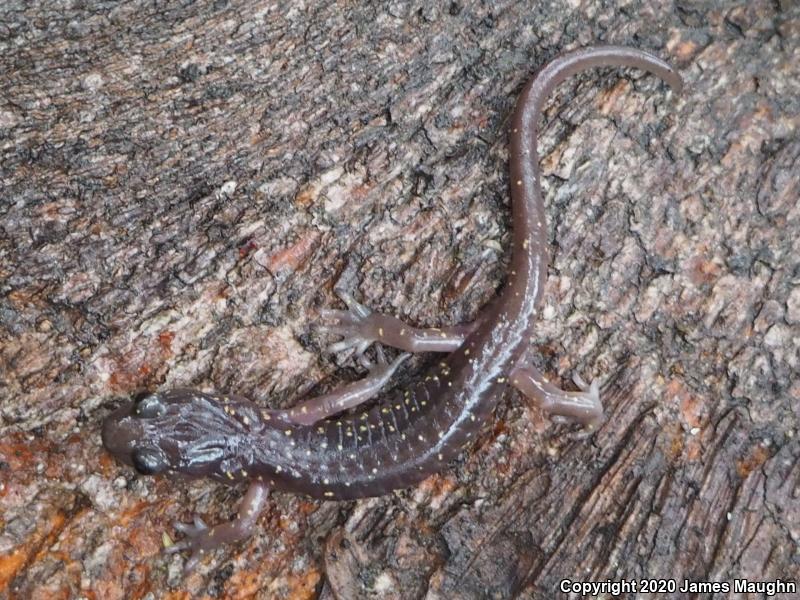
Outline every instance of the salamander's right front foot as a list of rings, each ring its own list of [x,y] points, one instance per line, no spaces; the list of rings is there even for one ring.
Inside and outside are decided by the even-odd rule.
[[[368,369],[369,373],[366,377],[341,387],[331,392],[304,401],[292,408],[282,412],[283,417],[292,422],[303,425],[310,425],[348,409],[357,406],[379,394],[382,389],[398,368],[411,354],[405,353],[398,355],[391,363],[387,361],[381,346],[376,346],[377,363],[373,363],[363,356],[361,362],[364,367]]]

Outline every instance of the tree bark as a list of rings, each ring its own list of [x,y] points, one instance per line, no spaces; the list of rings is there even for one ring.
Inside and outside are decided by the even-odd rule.
[[[560,583],[650,578],[730,582],[735,578],[800,580],[800,234],[800,9],[790,0],[475,2],[306,3],[245,0],[182,2],[6,2],[0,8],[0,507],[0,594],[4,597],[166,597],[183,589],[198,596],[284,598],[546,598],[560,595]],[[215,552],[184,580],[181,557],[161,553],[174,521],[199,512],[209,523],[229,519],[242,489],[140,476],[114,462],[100,447],[99,424],[112,407],[136,390],[191,386],[246,395],[264,406],[281,407],[364,374],[351,362],[322,352],[330,339],[314,329],[321,308],[339,306],[331,288],[338,279],[368,306],[423,326],[468,322],[503,284],[509,254],[506,122],[519,90],[537,67],[563,50],[602,42],[651,50],[676,66],[687,82],[683,97],[673,98],[657,79],[632,70],[607,69],[583,74],[562,85],[547,106],[541,148],[552,257],[540,328],[529,349],[533,362],[567,388],[574,373],[601,379],[608,420],[590,440],[575,440],[511,392],[465,458],[413,489],[354,503],[319,502],[276,492],[253,540]],[[432,357],[422,356],[402,370],[401,380],[412,380]]]

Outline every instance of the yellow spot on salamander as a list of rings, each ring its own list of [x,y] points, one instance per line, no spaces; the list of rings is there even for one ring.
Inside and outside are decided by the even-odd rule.
[[[292,430],[290,429],[286,429],[284,432],[286,436],[291,436],[292,434]]]

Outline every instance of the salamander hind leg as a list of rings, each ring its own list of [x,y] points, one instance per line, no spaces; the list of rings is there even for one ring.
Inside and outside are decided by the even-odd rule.
[[[190,556],[184,567],[185,574],[191,572],[205,554],[225,544],[241,541],[251,536],[259,515],[263,508],[269,492],[268,487],[261,483],[253,482],[248,489],[239,506],[237,515],[233,520],[209,528],[199,517],[195,517],[192,524],[178,522],[174,524],[175,528],[185,535],[185,539],[166,548],[166,552],[171,554],[187,550],[191,551]]]
[[[409,352],[452,352],[460,346],[468,334],[475,329],[477,323],[439,328],[422,329],[413,327],[394,317],[374,312],[354,299],[350,293],[337,289],[336,293],[347,306],[347,310],[323,310],[321,316],[332,324],[317,327],[322,332],[341,336],[343,339],[330,345],[327,350],[334,353],[353,350],[356,359],[361,359],[369,346],[376,342]]]
[[[374,315],[370,309],[357,301],[350,293],[336,288],[335,293],[347,305],[347,310],[337,310],[325,309],[321,312],[321,316],[333,324],[316,327],[321,333],[330,333],[342,337],[343,339],[328,346],[328,352],[337,353],[353,350],[355,357],[360,359],[371,344],[377,340],[378,332],[374,322]]]
[[[516,367],[512,373],[511,378],[512,385],[522,392],[524,396],[549,415],[554,422],[575,422],[583,426],[582,431],[572,436],[576,438],[582,438],[591,435],[604,420],[604,413],[599,394],[599,383],[595,380],[588,385],[576,375],[573,379],[581,390],[576,392],[564,391],[550,383],[547,378],[532,365],[524,364]]]

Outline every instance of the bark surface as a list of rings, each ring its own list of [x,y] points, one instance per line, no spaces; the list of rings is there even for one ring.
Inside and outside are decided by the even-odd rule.
[[[38,598],[227,597],[300,598],[547,598],[557,594],[559,582],[635,578],[800,580],[800,29],[800,7],[790,0],[476,2],[306,3],[242,0],[84,2],[4,0],[0,13],[0,597]],[[552,258],[542,319],[529,353],[539,368],[567,388],[573,373],[601,379],[608,421],[590,440],[574,440],[510,392],[473,449],[449,469],[412,489],[365,501],[335,504],[275,493],[252,541],[215,552],[188,578],[181,577],[183,558],[160,552],[176,536],[171,523],[197,512],[212,524],[229,518],[242,491],[214,484],[138,477],[102,452],[98,424],[116,403],[137,390],[187,386],[234,392],[275,408],[364,374],[351,362],[322,352],[329,339],[313,329],[321,308],[339,306],[331,290],[338,278],[367,305],[427,327],[469,321],[503,284],[509,252],[506,122],[518,92],[535,68],[564,49],[611,42],[650,50],[677,66],[687,82],[682,98],[672,98],[656,79],[631,70],[597,70],[563,84],[547,106],[542,151]],[[412,379],[432,356],[405,365],[399,378]]]

